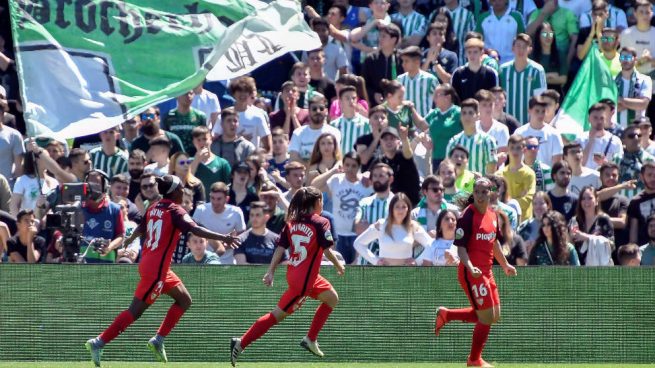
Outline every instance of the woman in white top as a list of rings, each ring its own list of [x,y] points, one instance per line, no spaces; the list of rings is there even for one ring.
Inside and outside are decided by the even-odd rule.
[[[10,205],[10,213],[15,216],[21,209],[28,209],[35,210],[39,197],[48,193],[53,189],[57,188],[58,184],[57,180],[48,175],[45,168],[41,166],[37,167],[33,155],[29,153],[24,156],[23,165],[23,175],[18,177],[14,185]]]
[[[393,266],[406,265],[417,265],[413,255],[414,243],[417,242],[426,248],[434,241],[423,228],[415,221],[411,220],[410,211],[412,207],[409,198],[403,193],[398,193],[391,199],[388,218],[372,224],[361,234],[355,240],[354,247],[361,256],[373,265],[389,265]],[[379,242],[379,256],[377,256],[368,248],[368,244],[376,240]]]
[[[423,266],[434,266],[459,265],[459,258],[457,254],[457,248],[454,243],[457,219],[457,212],[453,210],[447,209],[441,211],[437,217],[436,223],[437,227],[436,239],[432,243],[430,247],[426,248],[416,261],[417,264]]]

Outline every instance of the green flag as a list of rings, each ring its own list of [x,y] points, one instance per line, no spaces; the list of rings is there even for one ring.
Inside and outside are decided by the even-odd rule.
[[[208,73],[218,65],[228,70],[217,74],[225,78],[236,77],[270,60],[285,51],[320,47],[320,40],[302,19],[299,2],[291,0],[278,0],[268,3],[255,0],[78,0],[70,1],[48,0],[10,0],[11,16],[19,78],[29,135],[50,134],[65,138],[93,134],[118,124],[148,107],[180,95],[202,83]],[[238,52],[228,52],[250,27],[260,32],[285,31],[304,37],[305,43],[281,45],[270,38],[257,38],[256,48],[251,42],[241,41]],[[252,48],[251,54],[259,57],[248,59],[248,47]]]
[[[588,121],[588,109],[594,104],[605,98],[617,101],[617,89],[608,67],[601,57],[603,57],[595,44],[592,45],[566,96],[556,117],[553,125],[562,135],[567,140],[571,141],[581,137],[582,133],[590,129],[590,125]]]

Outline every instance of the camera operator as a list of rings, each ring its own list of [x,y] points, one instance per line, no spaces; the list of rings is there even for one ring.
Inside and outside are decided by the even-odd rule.
[[[87,263],[115,263],[117,256],[116,249],[122,246],[125,231],[124,218],[119,204],[111,202],[107,193],[107,189],[109,180],[106,174],[99,170],[91,170],[86,177],[86,182],[91,190],[87,198],[82,207],[82,211],[84,218],[84,224],[82,232],[82,236],[86,239],[93,239],[100,238],[108,240],[108,244],[101,247],[97,253],[95,249],[89,249],[85,259]],[[85,253],[87,246],[83,244],[79,252]]]
[[[45,255],[45,239],[36,235],[38,231],[33,210],[27,209],[23,209],[18,212],[17,217],[17,233],[7,240],[7,252],[11,263],[36,263],[41,262],[42,255]]]

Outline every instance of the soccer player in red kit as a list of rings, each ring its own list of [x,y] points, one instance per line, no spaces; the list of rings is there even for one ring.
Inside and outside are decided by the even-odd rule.
[[[458,279],[471,304],[470,308],[455,309],[439,308],[437,312],[435,331],[437,335],[446,323],[456,320],[471,323],[475,323],[470,354],[467,360],[467,366],[480,367],[493,367],[481,358],[481,354],[490,332],[491,325],[500,319],[500,300],[496,283],[493,276],[492,267],[494,256],[507,276],[513,276],[517,274],[516,269],[508,263],[502,252],[501,244],[512,239],[505,239],[500,226],[499,218],[494,209],[489,206],[490,192],[496,189],[488,178],[481,178],[476,180],[473,193],[469,199],[469,203],[462,213],[457,222],[454,244],[458,247],[458,253],[460,261],[458,268]]]
[[[259,318],[241,338],[232,338],[231,343],[231,362],[234,367],[239,354],[253,342],[265,334],[268,330],[301,307],[308,296],[322,302],[316,312],[307,335],[302,340],[300,345],[312,353],[320,357],[324,355],[316,342],[318,334],[338,302],[338,295],[328,280],[319,275],[321,261],[324,254],[334,265],[339,275],[344,275],[344,268],[330,248],[334,243],[329,221],[319,215],[322,211],[322,193],[314,187],[303,187],[296,192],[289,205],[285,226],[281,234],[268,270],[264,276],[263,281],[267,286],[273,286],[274,272],[287,248],[290,253],[286,277],[288,285],[287,291],[283,294],[274,310]]]
[[[90,351],[93,363],[99,368],[103,348],[140,317],[147,308],[162,294],[166,294],[173,298],[175,302],[170,308],[155,337],[149,340],[147,346],[161,363],[167,361],[164,345],[164,339],[174,327],[191,304],[191,298],[183,283],[170,268],[173,253],[183,232],[189,232],[197,236],[221,241],[228,247],[238,247],[239,239],[233,236],[218,234],[196,224],[181,206],[184,184],[175,176],[167,175],[156,180],[159,192],[164,198],[152,204],[146,211],[145,217],[134,232],[123,243],[128,244],[145,233],[145,240],[142,246],[142,257],[138,267],[141,279],[138,285],[131,305],[117,316],[113,323],[98,337],[88,340],[84,346]]]

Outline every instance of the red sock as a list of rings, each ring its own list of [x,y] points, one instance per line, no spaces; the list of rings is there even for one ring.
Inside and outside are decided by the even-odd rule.
[[[110,326],[99,336],[102,341],[106,344],[110,342],[114,339],[126,329],[134,322],[134,318],[132,314],[128,310],[124,310],[118,315]]]
[[[311,341],[316,341],[318,335],[327,320],[333,309],[323,302],[317,309],[309,330],[307,336]]]
[[[268,313],[257,320],[241,338],[241,345],[242,349],[244,349],[253,342],[258,339],[262,336],[271,328],[278,322],[272,313]]]
[[[446,313],[445,312],[445,317],[447,322],[453,321],[453,320],[466,322],[470,323],[474,323],[478,322],[477,314],[473,308],[469,307],[470,308],[454,309],[448,309]]]
[[[169,309],[166,316],[159,328],[157,334],[165,338],[175,326],[185,312],[183,308],[177,304],[173,304]]]
[[[469,359],[473,361],[477,360],[481,358],[481,354],[488,337],[491,327],[490,325],[482,324],[481,322],[477,322],[473,331],[472,342],[471,350]]]

